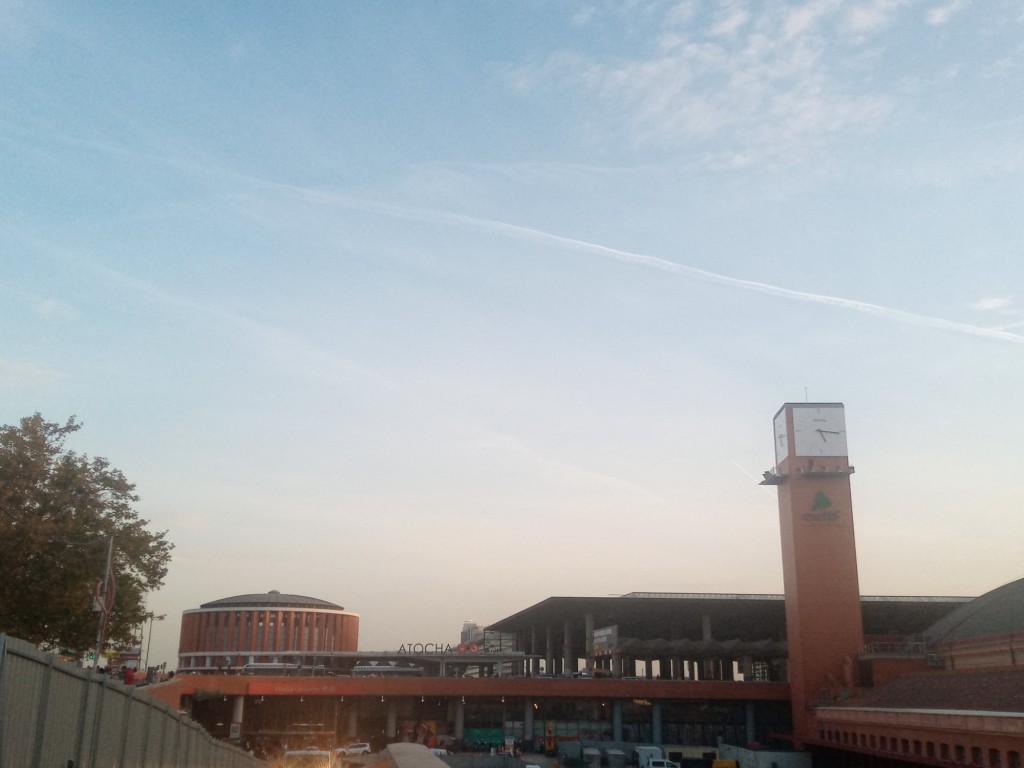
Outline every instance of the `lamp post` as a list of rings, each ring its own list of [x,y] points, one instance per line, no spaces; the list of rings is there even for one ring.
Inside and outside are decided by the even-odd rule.
[[[93,606],[94,612],[98,614],[98,620],[96,650],[96,664],[98,665],[104,650],[107,621],[116,597],[116,585],[112,569],[113,535],[109,535],[108,541],[105,570],[101,581],[97,583]]]
[[[152,635],[153,624],[154,620],[158,621],[162,621],[166,618],[165,614],[157,616],[151,612],[148,614],[149,622],[149,631],[147,639],[146,649],[143,666],[146,671],[148,677],[148,658]]]

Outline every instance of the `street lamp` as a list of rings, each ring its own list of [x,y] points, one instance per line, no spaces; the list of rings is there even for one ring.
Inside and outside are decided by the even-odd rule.
[[[93,611],[98,614],[98,620],[96,650],[96,664],[98,665],[104,650],[105,642],[106,625],[116,597],[116,584],[112,570],[113,535],[109,535],[108,541],[105,570],[101,581],[97,583],[96,592],[93,603]]]
[[[162,621],[166,618],[165,614],[157,616],[151,612],[148,614],[149,622],[149,631],[147,639],[146,649],[143,666],[146,671],[147,677],[149,672],[148,661],[149,651],[152,637],[153,621]]]

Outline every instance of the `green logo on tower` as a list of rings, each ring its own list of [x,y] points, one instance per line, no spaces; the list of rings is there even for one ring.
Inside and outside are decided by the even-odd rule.
[[[834,522],[838,520],[840,515],[839,511],[832,508],[832,500],[822,491],[818,491],[813,499],[811,511],[804,513],[801,517],[808,522]]]

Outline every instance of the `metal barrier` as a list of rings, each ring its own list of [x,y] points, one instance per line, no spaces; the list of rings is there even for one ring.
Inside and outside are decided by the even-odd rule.
[[[125,685],[107,675],[68,664],[26,642],[0,633],[0,768],[266,768],[266,764],[234,746],[213,738],[189,717],[145,695],[141,688]]]

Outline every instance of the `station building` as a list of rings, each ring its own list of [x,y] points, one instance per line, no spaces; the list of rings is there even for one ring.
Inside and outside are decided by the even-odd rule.
[[[199,612],[227,611],[200,630],[183,628],[180,672],[173,682],[152,687],[152,694],[188,711],[216,735],[249,744],[336,745],[352,739],[383,743],[397,739],[466,745],[516,740],[526,747],[575,757],[596,749],[609,758],[637,744],[663,745],[669,757],[685,760],[747,747],[785,747],[832,766],[938,765],[1020,768],[1024,741],[1024,578],[979,598],[863,597],[858,586],[850,482],[855,470],[846,454],[845,412],[839,403],[786,403],[775,416],[776,464],[764,474],[764,484],[778,488],[784,595],[665,594],[633,593],[616,598],[553,597],[490,625],[482,643],[416,644],[388,653],[360,652],[356,635],[332,647],[323,631],[302,634],[308,620],[285,618],[289,605],[307,610],[341,610],[322,601],[273,593],[229,598],[202,606]],[[261,602],[265,640],[270,619],[279,629],[272,644],[258,644],[244,605]],[[246,674],[247,664],[295,664],[279,674]]]

